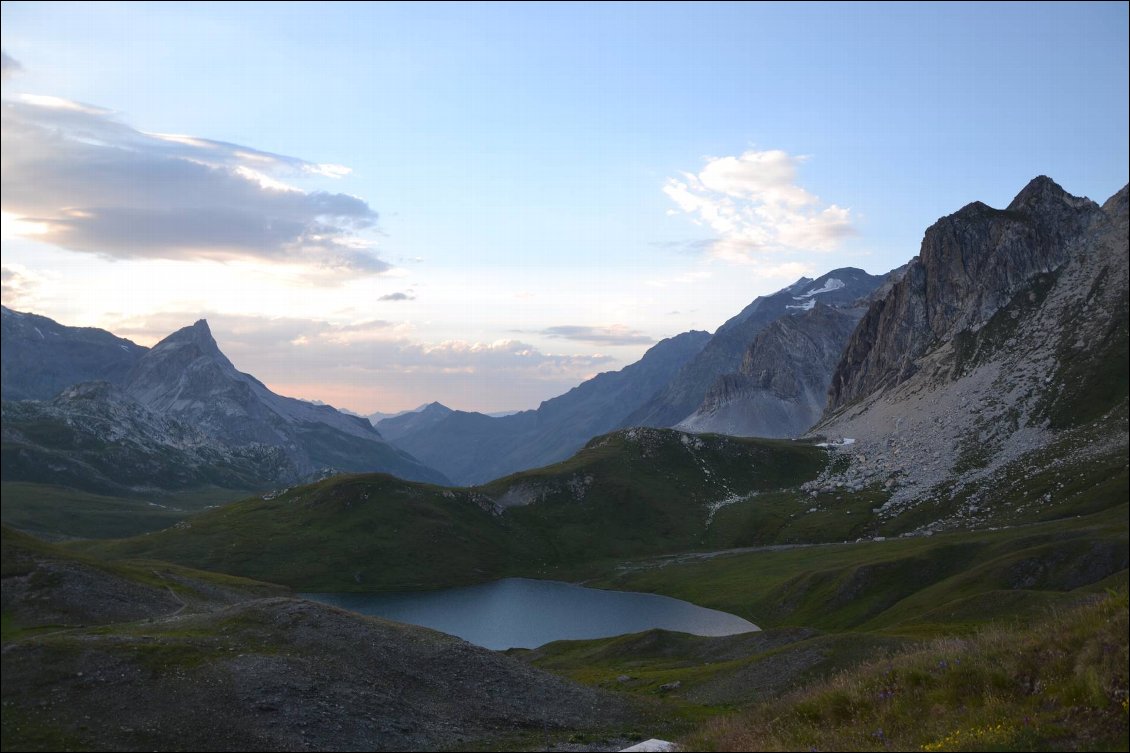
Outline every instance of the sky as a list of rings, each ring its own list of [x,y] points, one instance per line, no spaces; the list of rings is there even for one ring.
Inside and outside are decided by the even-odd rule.
[[[476,3],[3,3],[2,303],[74,326],[98,326],[147,345],[203,317],[231,361],[279,392],[361,412],[405,410],[433,400],[464,410],[499,411],[532,408],[595,374],[629,365],[659,340],[692,329],[712,331],[758,296],[845,265],[881,274],[913,258],[928,225],[976,199],[1001,208],[1035,175],[1048,174],[1070,192],[1102,202],[1127,183],[1130,141],[1128,4]]]

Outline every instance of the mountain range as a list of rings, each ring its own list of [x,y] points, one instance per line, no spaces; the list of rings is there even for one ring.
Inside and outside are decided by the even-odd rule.
[[[699,547],[822,542],[1021,523],[1105,509],[1122,501],[1127,443],[1127,189],[1100,207],[1041,177],[1031,182],[1004,211],[973,204],[937,222],[925,235],[921,252],[901,274],[865,280],[871,292],[840,295],[850,306],[835,308],[817,301],[793,314],[789,308],[755,335],[740,368],[739,418],[753,401],[815,391],[812,384],[832,383],[827,409],[806,441],[742,439],[645,427],[619,429],[590,440],[580,452],[563,462],[462,489],[438,489],[384,477],[330,481],[292,491],[283,498],[234,504],[196,519],[192,529],[166,531],[117,546],[117,555],[170,557],[184,564],[229,570],[260,578],[287,572],[284,581],[303,588],[347,588],[377,578],[381,587],[421,586],[411,551],[434,551],[425,568],[435,583],[463,583],[543,566],[568,567],[580,562]],[[663,386],[704,351],[705,333],[691,333],[656,345],[638,364],[594,379],[533,411],[499,420],[433,406],[388,421],[401,443],[444,426],[559,426],[586,404],[602,406],[605,396],[652,378]],[[787,289],[788,298],[799,303],[846,287],[833,275]],[[1104,552],[1102,570],[1125,568],[1124,553]],[[286,565],[296,550],[310,561]],[[317,541],[334,541],[332,552]],[[447,450],[458,453],[457,436]]]
[[[29,369],[13,381],[13,395],[45,395],[55,388],[68,363],[80,363],[80,376],[102,381],[74,384],[48,400],[3,400],[3,480],[66,483],[76,488],[113,493],[179,488],[203,482],[229,488],[268,488],[331,472],[385,471],[416,480],[444,483],[445,477],[384,440],[366,419],[323,406],[277,395],[252,376],[238,371],[220,350],[204,320],[177,331],[147,350],[102,331],[71,328],[4,308],[5,345],[16,363],[39,362],[39,369]],[[37,360],[33,355],[43,340],[50,337],[51,348]]]
[[[637,426],[674,427],[695,431],[723,431],[737,427],[734,421],[720,418],[719,393],[732,384],[754,339],[774,322],[797,322],[814,339],[822,342],[823,359],[812,360],[812,351],[803,347],[788,355],[787,369],[803,366],[805,386],[786,391],[779,376],[775,393],[751,409],[759,417],[727,433],[774,437],[800,436],[821,416],[830,377],[852,325],[861,315],[867,298],[887,280],[853,268],[839,268],[815,279],[803,278],[774,294],[758,298],[711,335],[700,331],[687,332],[656,344],[639,361],[619,371],[603,373],[533,410],[499,418],[452,410],[434,403],[419,413],[384,419],[376,424],[384,436],[460,484],[479,484],[504,475],[566,459],[593,437],[618,428]],[[724,412],[728,416],[742,410],[730,399]],[[789,351],[791,343],[778,342],[777,351]],[[790,331],[791,324],[773,333]]]
[[[1101,207],[1042,177],[1033,180],[1004,211],[975,202],[928,228],[919,256],[883,277],[844,267],[758,298],[713,333],[692,331],[658,342],[635,364],[597,376],[534,409],[500,417],[454,410],[435,402],[375,423],[319,404],[278,396],[224,357],[203,319],[147,349],[99,330],[64,327],[43,317],[4,310],[4,480],[50,479],[55,466],[68,468],[60,476],[84,489],[121,491],[112,469],[77,451],[112,444],[125,459],[117,475],[159,487],[208,479],[264,487],[338,471],[384,471],[415,480],[477,484],[568,458],[594,437],[629,426],[672,426],[684,431],[795,438],[808,432],[853,438],[859,456],[858,483],[916,475],[915,489],[939,483],[956,467],[975,462],[990,433],[1009,458],[1048,440],[1052,413],[1093,416],[1096,410],[1069,397],[1099,379],[1116,402],[1126,377],[1108,373],[1125,341],[1125,286],[1110,281],[1119,267],[1121,192]],[[925,403],[940,385],[962,380],[979,386],[978,413],[943,400]],[[109,385],[53,392],[73,372],[82,379],[106,381]],[[999,417],[1021,409],[1016,438],[1001,436]],[[918,426],[917,439],[904,439],[897,460],[880,446],[907,437],[906,421]],[[162,466],[161,457],[177,457],[178,475],[139,470]],[[1067,342],[1051,343],[1064,332],[1063,321],[1078,319]],[[918,462],[936,472],[912,474]],[[908,394],[918,395],[913,409],[904,404]],[[1033,331],[1016,329],[1031,319]]]

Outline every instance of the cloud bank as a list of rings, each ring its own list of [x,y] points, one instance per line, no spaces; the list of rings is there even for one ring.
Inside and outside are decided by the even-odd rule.
[[[3,102],[3,213],[19,234],[75,251],[123,259],[145,258],[279,261],[350,274],[383,272],[389,268],[361,233],[375,224],[378,215],[364,200],[343,193],[307,192],[284,182],[287,177],[312,176],[337,177],[349,171],[340,165],[322,165],[235,144],[176,134],[145,133],[119,121],[108,110],[50,96],[22,95]],[[5,57],[4,70],[8,76],[10,58]]]
[[[790,155],[781,150],[751,151],[738,156],[708,158],[705,167],[697,174],[683,173],[681,177],[668,179],[662,191],[679,207],[671,213],[683,212],[695,222],[710,228],[717,236],[710,249],[715,256],[733,261],[765,261],[772,256],[791,251],[832,251],[846,237],[854,233],[850,211],[833,204],[826,204],[797,184],[797,171],[804,158]]]
[[[570,388],[616,361],[609,356],[553,354],[517,339],[482,342],[455,340],[428,343],[409,336],[396,323],[380,320],[343,324],[314,320],[194,312],[166,312],[146,317],[118,320],[107,327],[116,334],[149,344],[202,317],[207,319],[221,349],[239,369],[250,372],[284,395],[322,400],[366,413],[415,406],[435,399],[436,395],[452,395],[453,407],[476,410],[496,410],[531,407]]]

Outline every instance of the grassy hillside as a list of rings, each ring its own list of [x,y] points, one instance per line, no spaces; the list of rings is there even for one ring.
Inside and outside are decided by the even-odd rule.
[[[1128,608],[1125,588],[1095,603],[1068,610],[1029,627],[997,626],[961,640],[942,639],[857,667],[802,688],[771,703],[751,707],[748,711],[715,720],[682,742],[690,750],[1033,750],[1126,750],[1130,742],[1127,735]]]
[[[122,541],[88,545],[94,550],[118,557],[158,557],[199,567],[281,582],[301,590],[332,591],[429,588],[478,582],[507,575],[546,575],[579,572],[594,562],[705,546],[715,504],[797,484],[817,474],[826,463],[824,450],[798,443],[691,436],[669,430],[629,430],[597,438],[569,461],[469,489],[450,489],[377,475],[337,477],[267,498],[252,498],[204,513],[167,530]]]
[[[1096,514],[1002,530],[847,544],[791,547],[739,553],[677,555],[627,562],[591,585],[657,592],[746,616],[765,628],[762,632],[715,639],[657,631],[589,641],[561,641],[513,655],[586,684],[664,703],[688,732],[681,742],[690,750],[817,750],[918,749],[946,750],[1117,749],[1125,747],[1127,538],[1126,504]],[[1119,594],[1096,613],[1094,603],[1109,593]],[[914,726],[918,717],[930,718],[927,726]]]
[[[1047,604],[1069,597],[1072,590],[1125,578],[1130,548],[1126,523],[1128,510],[1126,503],[1094,515],[994,531],[953,533],[885,541],[775,549],[709,557],[686,556],[628,563],[592,584],[629,590],[660,593],[743,616],[763,627],[806,626],[830,630],[883,630],[913,635],[927,634],[938,623],[949,633],[996,618],[1018,618],[1040,612]]]
[[[510,498],[526,504],[507,508],[506,516],[524,535],[538,542],[538,550],[547,562],[564,564],[706,547],[720,538],[712,533],[715,515],[727,504],[798,485],[820,473],[827,461],[823,449],[795,442],[686,434],[670,430],[630,429],[594,439],[580,453],[562,463],[514,475],[481,487],[481,492],[505,505]]]
[[[221,505],[247,496],[247,491],[213,488],[179,492],[154,491],[146,495],[123,497],[97,494],[58,485],[19,482],[1,482],[0,489],[3,498],[2,523],[45,538],[113,538],[136,535],[165,528],[209,507]]]

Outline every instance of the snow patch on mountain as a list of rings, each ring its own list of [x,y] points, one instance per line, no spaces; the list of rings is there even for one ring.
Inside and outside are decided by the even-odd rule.
[[[794,296],[794,300],[803,300],[822,293],[830,292],[841,289],[845,287],[845,283],[841,280],[837,278],[828,278],[823,286],[819,288],[813,289],[799,296]]]

